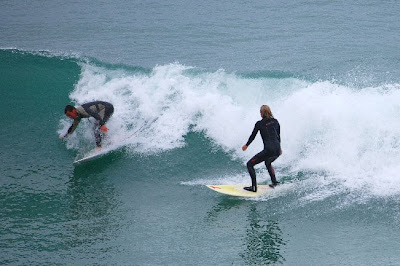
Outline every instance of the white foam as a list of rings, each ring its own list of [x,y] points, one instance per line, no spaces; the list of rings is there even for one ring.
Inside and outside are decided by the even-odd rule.
[[[329,173],[348,188],[353,189],[367,189],[374,194],[384,196],[400,192],[400,177],[397,173],[399,169],[398,162],[400,158],[400,125],[397,121],[400,113],[400,85],[383,86],[378,88],[368,88],[357,90],[325,82],[318,82],[299,90],[283,101],[278,108],[277,115],[280,119],[281,124],[289,128],[282,130],[283,148],[285,154],[280,163],[289,165],[298,170],[306,169],[324,171]]]
[[[345,189],[355,190],[366,189],[371,195],[384,196],[400,194],[400,165],[400,124],[397,120],[400,116],[400,85],[395,84],[373,88],[356,89],[338,85],[330,82],[307,82],[292,78],[279,79],[275,78],[244,78],[221,70],[213,73],[193,73],[190,67],[174,64],[155,67],[150,74],[132,73],[125,70],[112,70],[83,63],[81,77],[70,97],[77,104],[95,100],[107,100],[115,105],[115,113],[108,123],[111,141],[118,141],[126,138],[146,124],[136,136],[129,139],[127,143],[133,152],[157,152],[178,148],[185,145],[184,137],[190,131],[202,132],[219,147],[244,162],[263,148],[259,135],[246,152],[241,152],[241,147],[247,140],[259,116],[259,109],[262,104],[269,104],[275,116],[280,122],[283,154],[275,164],[279,168],[294,172],[309,170],[324,173],[325,177],[341,184]],[[80,147],[84,132],[89,132],[83,140],[88,141],[92,138],[89,123],[80,125],[79,138],[71,136],[68,146],[74,148]],[[70,123],[66,117],[60,121],[60,132],[65,132]]]

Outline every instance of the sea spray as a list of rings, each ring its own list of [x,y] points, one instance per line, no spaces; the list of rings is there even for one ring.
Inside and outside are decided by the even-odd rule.
[[[282,101],[278,108],[277,114],[283,127],[282,133],[284,156],[280,159],[281,164],[290,165],[294,171],[319,171],[325,173],[348,188],[358,190],[367,190],[377,195],[396,194],[400,192],[399,177],[396,173],[399,169],[398,162],[400,158],[399,148],[400,142],[400,127],[397,122],[400,112],[400,86],[397,84],[373,88],[356,89],[327,82],[316,82],[305,88],[301,88],[290,96]]]
[[[327,81],[313,82],[286,76],[281,77],[259,76],[252,78],[221,70],[214,72],[198,71],[194,68],[178,64],[157,66],[149,72],[139,70],[115,69],[83,63],[81,78],[70,95],[71,100],[77,104],[95,100],[105,100],[114,104],[115,112],[109,123],[111,141],[119,141],[127,138],[146,124],[145,128],[136,137],[127,139],[128,151],[138,153],[155,153],[183,147],[188,132],[200,132],[216,146],[226,152],[234,159],[238,159],[245,163],[249,158],[262,149],[262,140],[258,137],[245,153],[241,151],[241,147],[246,141],[259,117],[259,109],[262,104],[270,105],[274,115],[280,121],[283,155],[273,164],[285,171],[278,173],[293,176],[300,172],[311,172],[323,178],[327,178],[330,184],[335,181],[347,190],[365,190],[374,195],[382,196],[400,193],[399,178],[397,174],[399,170],[400,127],[397,122],[400,112],[400,85],[394,84],[376,87],[354,88]],[[91,123],[82,124],[81,133],[85,132],[85,141],[90,141]],[[60,132],[66,131],[68,124],[65,117],[60,122]],[[69,142],[77,144],[78,138],[73,136]],[[81,144],[73,145],[68,146],[78,149]]]

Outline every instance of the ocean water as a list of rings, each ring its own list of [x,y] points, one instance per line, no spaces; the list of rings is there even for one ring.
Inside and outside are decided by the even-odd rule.
[[[0,94],[4,102],[0,120],[0,226],[0,265],[390,265],[399,265],[400,217],[400,102],[399,1],[246,1],[239,3],[228,1],[85,1],[57,1],[2,1],[0,12]],[[206,188],[206,184],[250,184],[245,162],[263,148],[259,135],[246,152],[241,151],[259,117],[259,107],[267,103],[281,124],[282,156],[273,163],[280,185],[265,197],[253,199],[235,198],[216,193]],[[64,142],[59,140],[72,122],[62,113],[66,104],[80,104],[93,100],[107,100],[115,106],[114,114],[107,124],[110,131],[105,143],[117,143],[122,146],[97,160],[74,167],[72,162],[95,147],[90,121],[83,121],[75,133]],[[266,168],[261,164],[256,168],[258,183],[270,183]]]

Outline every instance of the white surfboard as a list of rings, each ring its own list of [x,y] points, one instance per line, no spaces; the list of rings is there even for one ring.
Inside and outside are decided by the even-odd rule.
[[[97,159],[118,148],[118,146],[116,147],[109,147],[103,148],[100,150],[98,150],[96,149],[86,154],[81,158],[80,159],[76,159],[73,163],[74,166],[89,162],[90,161]]]
[[[116,142],[112,143],[98,151],[97,149],[91,151],[86,154],[81,158],[80,159],[76,159],[73,163],[74,166],[89,162],[93,160],[97,159],[112,151],[118,150],[119,149],[125,146],[125,145],[129,139],[137,135],[148,127],[152,125],[159,118],[156,118],[149,122],[146,122],[142,125],[133,133],[127,137],[120,140]]]
[[[243,188],[250,185],[237,184],[235,185],[205,185],[209,188],[217,192],[228,195],[242,197],[258,197],[263,196],[273,191],[273,188],[272,188],[267,185],[258,185],[257,188],[257,192],[253,192],[245,190]]]

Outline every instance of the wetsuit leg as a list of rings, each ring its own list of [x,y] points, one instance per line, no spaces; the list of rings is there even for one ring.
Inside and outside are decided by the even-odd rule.
[[[265,160],[265,158],[264,151],[261,152],[257,154],[247,162],[247,167],[252,181],[252,185],[253,187],[257,187],[256,174],[254,167],[255,165],[260,163]]]
[[[277,156],[273,157],[270,157],[265,160],[265,164],[271,179],[271,181],[273,185],[277,184],[277,182],[274,169],[272,166],[272,162],[276,160]]]
[[[95,139],[96,145],[97,147],[101,147],[102,134],[101,133],[99,123],[100,122],[96,121],[95,122],[93,127]]]

